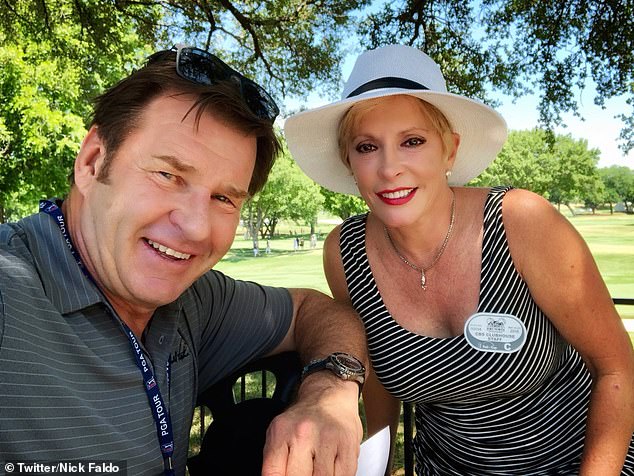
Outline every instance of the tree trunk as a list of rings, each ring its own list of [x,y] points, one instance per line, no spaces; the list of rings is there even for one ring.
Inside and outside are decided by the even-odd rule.
[[[275,218],[273,219],[271,219],[269,223],[269,237],[272,239],[274,237],[277,223],[279,221]]]
[[[249,234],[252,239],[254,249],[257,249],[258,245],[258,233],[260,225],[258,220],[259,210],[254,210],[253,204],[250,201],[247,206],[247,218],[245,224]]]
[[[567,208],[568,208],[572,215],[573,216],[575,216],[575,212],[574,211],[568,202],[565,203],[565,204]]]
[[[259,231],[262,225],[263,221],[263,215],[262,210],[258,207],[255,211],[255,218],[251,220],[251,226],[252,224],[251,232],[254,254],[256,257],[259,253]],[[254,210],[250,209],[250,215],[253,215],[253,211]]]

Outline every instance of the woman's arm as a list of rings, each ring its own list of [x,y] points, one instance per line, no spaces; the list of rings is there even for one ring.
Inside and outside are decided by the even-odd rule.
[[[587,245],[568,221],[549,203],[539,196],[524,190],[510,190],[503,201],[503,217],[509,245],[514,263],[526,282],[535,301],[566,340],[580,353],[594,378],[587,420],[585,443],[580,475],[619,475],[634,431],[634,354],[631,343]]]
[[[399,421],[401,406],[400,401],[395,398],[385,389],[376,376],[375,372],[371,369],[363,391],[363,398],[366,420],[367,433],[369,437],[388,426],[390,427],[390,453],[385,475],[389,476],[392,469],[396,437]]]

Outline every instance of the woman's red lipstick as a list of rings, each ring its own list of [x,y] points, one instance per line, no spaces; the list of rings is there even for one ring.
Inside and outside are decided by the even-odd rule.
[[[389,205],[402,205],[410,201],[414,196],[417,190],[416,188],[408,188],[405,187],[396,189],[388,190],[383,190],[376,193],[377,197],[383,202]]]

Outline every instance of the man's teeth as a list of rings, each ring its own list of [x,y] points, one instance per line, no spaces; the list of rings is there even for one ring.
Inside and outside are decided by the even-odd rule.
[[[409,189],[407,190],[401,190],[394,192],[385,193],[381,194],[384,198],[393,199],[403,198],[407,196],[411,193],[413,189]]]
[[[192,256],[190,254],[182,253],[148,239],[148,243],[153,247],[163,253],[176,258],[184,260],[188,259]]]

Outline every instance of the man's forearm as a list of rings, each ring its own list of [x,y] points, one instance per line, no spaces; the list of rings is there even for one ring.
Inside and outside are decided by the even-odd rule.
[[[353,476],[356,470],[360,442],[363,436],[363,430],[358,413],[359,388],[356,381],[344,379],[329,371],[317,371],[306,376],[299,389],[297,401],[282,414],[275,418],[268,429],[264,457],[262,474],[268,476],[315,474]],[[305,365],[314,359],[321,359],[335,352],[343,352],[357,358],[367,368],[368,361],[365,334],[362,323],[355,312],[348,306],[336,302],[324,294],[309,290],[290,290],[294,303],[293,326],[279,350],[293,350],[298,351]]]
[[[304,362],[317,358],[322,358],[334,352],[346,352],[358,358],[367,369],[368,359],[365,332],[361,321],[356,312],[349,306],[335,301],[327,295],[316,291],[303,289],[290,290],[295,304],[295,322],[294,335],[295,347]]]

